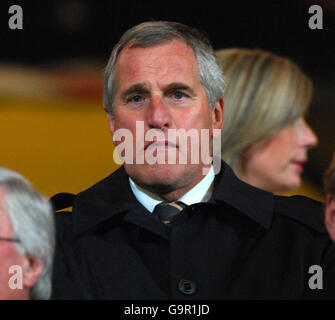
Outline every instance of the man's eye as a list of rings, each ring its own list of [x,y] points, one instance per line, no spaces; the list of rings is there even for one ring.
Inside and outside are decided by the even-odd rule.
[[[130,97],[128,100],[128,102],[132,102],[136,103],[141,102],[143,101],[143,97],[139,95],[137,95]]]
[[[179,91],[173,93],[173,97],[176,99],[181,99],[185,97],[185,94],[183,92]]]

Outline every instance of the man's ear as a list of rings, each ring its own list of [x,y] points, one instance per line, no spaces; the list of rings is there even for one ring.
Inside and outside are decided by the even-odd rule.
[[[107,118],[110,131],[112,135],[114,135],[115,129],[115,121],[113,115],[112,117],[110,113],[105,107],[104,110],[106,114]]]
[[[39,277],[43,271],[45,266],[43,262],[39,259],[31,255],[28,255],[24,257],[23,268],[23,284],[24,288],[26,288],[31,289],[36,283]]]
[[[220,130],[222,129],[224,121],[224,100],[222,97],[221,99],[217,101],[213,110],[212,111],[212,123],[213,129],[219,129],[217,130],[213,130],[213,138],[217,138],[218,134],[220,134],[219,131]]]
[[[335,243],[335,197],[330,195],[327,195],[326,202],[325,217],[325,221],[326,227],[331,238]]]

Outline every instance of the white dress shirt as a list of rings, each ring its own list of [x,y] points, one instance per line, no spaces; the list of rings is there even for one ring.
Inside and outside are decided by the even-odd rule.
[[[206,202],[210,199],[212,192],[212,185],[215,177],[214,172],[213,165],[207,175],[196,185],[179,199],[177,200],[189,205],[201,202]],[[129,180],[132,192],[133,192],[136,198],[148,211],[152,213],[156,205],[164,201],[162,198],[155,194],[146,190],[139,186],[129,177]]]

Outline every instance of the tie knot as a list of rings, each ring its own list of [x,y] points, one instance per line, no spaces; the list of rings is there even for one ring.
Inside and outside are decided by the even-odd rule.
[[[187,205],[180,201],[176,201],[178,202],[167,203],[169,202],[163,202],[155,206],[153,213],[158,216],[161,221],[165,224],[169,224],[172,221],[173,217],[183,210]]]

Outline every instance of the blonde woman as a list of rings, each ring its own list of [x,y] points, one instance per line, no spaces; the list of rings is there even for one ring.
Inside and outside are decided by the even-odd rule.
[[[305,115],[311,101],[313,89],[312,81],[290,60],[262,50],[240,49],[226,49],[215,52],[226,76],[225,103],[225,121],[222,134],[222,157],[234,170],[240,179],[250,184],[274,193],[282,192],[298,188],[301,183],[301,176],[304,164],[307,160],[307,150],[317,145],[317,137],[305,121]]]

